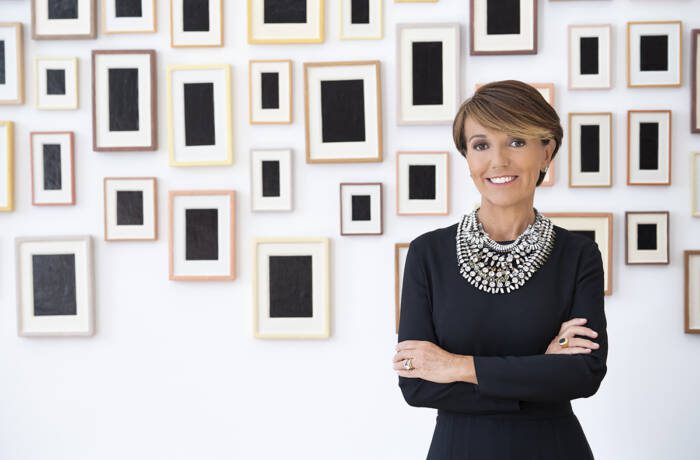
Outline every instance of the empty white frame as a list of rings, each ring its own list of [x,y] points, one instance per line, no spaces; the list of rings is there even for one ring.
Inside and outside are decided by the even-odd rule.
[[[104,177],[103,182],[104,206],[104,241],[157,240],[157,179],[153,177]]]
[[[627,23],[627,87],[680,87],[682,83],[682,21],[633,21]]]
[[[684,327],[685,333],[700,333],[700,250],[683,250],[684,258]]]
[[[12,211],[14,208],[14,126],[13,122],[7,121],[0,121],[0,211]]]
[[[255,338],[303,339],[326,338],[330,336],[330,242],[328,238],[296,237],[298,238],[254,238],[253,243],[253,286],[254,296],[253,328]]]
[[[78,59],[74,57],[63,58],[55,57],[35,57],[35,100],[36,108],[42,110],[64,110],[77,109],[79,102],[78,79]]]
[[[2,72],[2,78],[0,78],[0,104],[22,104],[24,97],[23,66],[24,56],[23,47],[22,24],[18,22],[0,22],[0,42],[2,45],[3,55],[3,59],[0,63],[0,69]]]
[[[156,32],[157,27],[156,22],[156,0],[102,0],[102,32],[106,34],[119,33],[147,33]]]
[[[72,0],[68,1],[50,0],[31,0],[32,26],[32,38],[36,40],[50,39],[87,39],[96,37],[96,0]]]
[[[19,237],[15,239],[17,294],[17,326],[19,336],[88,336],[94,334],[94,312],[92,242],[92,236]]]
[[[249,65],[249,110],[250,124],[285,124],[292,123],[292,112],[293,100],[292,83],[293,77],[291,60],[250,60]]]
[[[292,186],[292,149],[251,149],[251,207],[253,211],[291,211],[293,203]]]
[[[383,36],[383,0],[367,0],[363,1],[347,0],[341,0],[340,21],[340,39],[348,40],[351,39],[381,39]]]
[[[625,242],[625,263],[629,265],[642,264],[669,264],[669,233],[669,211],[625,211],[625,220],[626,235]]]
[[[691,215],[695,217],[700,217],[700,150],[695,152],[691,152],[690,156],[691,166],[690,164],[691,174]]]
[[[340,183],[340,235],[380,235],[383,231],[383,206],[382,183]]]
[[[700,29],[693,29],[691,32],[691,84],[691,133],[700,133]]]
[[[232,115],[231,98],[231,72],[229,63],[219,65],[168,65],[168,135],[171,166],[228,165],[233,163]]]
[[[397,56],[400,72],[400,83],[398,89],[398,125],[417,124],[451,124],[460,102],[460,80],[459,76],[460,60],[460,40],[459,25],[455,23],[423,23],[419,24],[397,24]]]
[[[278,43],[320,43],[324,41],[324,0],[311,0],[290,2],[289,0],[248,0],[247,17],[248,43],[255,44]]]
[[[601,25],[569,25],[568,32],[568,43],[569,47],[568,58],[569,70],[568,89],[609,89],[612,85],[612,27],[608,24]]]
[[[223,0],[170,0],[171,47],[218,47],[223,46]]]
[[[671,185],[671,160],[672,156],[671,125],[671,110],[628,110],[627,185]]]
[[[612,170],[613,166],[612,159],[613,146],[612,131],[612,113],[608,112],[600,113],[569,113],[569,187],[612,187]]]
[[[470,0],[470,55],[533,54],[537,54],[537,2],[533,0],[515,0],[497,3],[490,0]]]
[[[74,151],[74,137],[73,132],[30,132],[30,148],[32,183],[32,205],[75,205]]]
[[[396,156],[397,192],[397,215],[447,215],[449,211],[449,152],[435,151],[399,151]]]

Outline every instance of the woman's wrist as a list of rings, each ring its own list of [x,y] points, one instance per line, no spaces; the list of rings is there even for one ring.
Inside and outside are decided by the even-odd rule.
[[[455,381],[459,381],[464,382],[478,384],[476,374],[473,357],[472,355],[463,355],[455,354],[454,373],[455,371]]]

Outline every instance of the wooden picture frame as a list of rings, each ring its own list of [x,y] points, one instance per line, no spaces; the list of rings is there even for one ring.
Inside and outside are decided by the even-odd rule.
[[[394,243],[394,277],[395,311],[395,333],[398,334],[400,321],[401,299],[403,284],[403,276],[406,257],[410,242]]]
[[[14,123],[10,121],[0,121],[0,212],[8,212],[14,210]]]
[[[684,260],[684,333],[700,334],[700,281],[700,250],[683,250]]]
[[[224,0],[199,0],[195,3],[184,0],[170,0],[170,43],[172,48],[210,47],[224,47]]]
[[[669,211],[625,211],[625,265],[668,265],[670,261],[670,232]]]
[[[672,110],[627,110],[627,185],[671,185],[672,179],[671,175],[672,155]]]
[[[339,187],[340,231],[340,235],[383,235],[383,188],[381,182],[341,182]]]
[[[119,0],[102,0],[101,7],[101,21],[102,33],[107,34],[150,33],[157,33],[157,11],[156,0],[144,0],[124,2]]]
[[[538,54],[538,25],[537,4],[536,0],[519,0],[518,8],[510,11],[499,10],[493,17],[489,19],[486,5],[488,0],[470,0],[470,21],[469,25],[470,37],[470,55],[501,55],[524,54]]]
[[[573,24],[568,26],[568,90],[579,90],[612,89],[612,24]]]
[[[446,151],[398,151],[396,157],[396,180],[397,186],[396,203],[397,215],[448,215],[450,208],[450,154]]]
[[[281,44],[298,43],[307,44],[324,42],[325,28],[324,20],[325,14],[325,0],[307,0],[304,11],[287,6],[287,8],[281,8],[271,0],[247,0],[247,38],[249,44]]]
[[[53,2],[49,0],[31,0],[32,39],[36,40],[79,39],[96,39],[96,0],[77,0],[73,2]]]
[[[74,133],[70,131],[39,131],[30,133],[30,153],[32,204],[36,206],[75,205],[75,186]]]
[[[383,29],[383,0],[367,0],[367,9],[364,8],[365,4],[359,5],[356,10],[352,0],[341,0],[340,7],[340,27],[339,38],[342,40],[378,40],[382,39],[384,34]]]
[[[292,60],[249,60],[249,124],[291,124],[293,116],[293,79]]]
[[[252,248],[253,258],[253,332],[255,338],[272,339],[324,339],[330,337],[331,303],[330,239],[326,237],[298,237],[276,238],[253,238]],[[272,287],[278,291],[272,292]]]
[[[158,218],[157,177],[103,177],[103,207],[104,241],[154,241],[158,239]]]
[[[658,87],[682,87],[683,62],[682,45],[682,21],[628,21],[627,26],[627,86],[643,88]]]
[[[691,112],[691,133],[700,133],[700,29],[693,29],[691,32]]]
[[[612,187],[613,169],[613,114],[609,112],[569,112],[568,117],[569,187]]]
[[[293,211],[293,158],[291,149],[251,149],[250,173],[251,181],[251,208],[252,212],[273,211]]]
[[[35,107],[39,110],[74,110],[79,108],[79,78],[78,59],[74,57],[54,57],[40,56],[35,58],[34,72],[35,78]]]
[[[1,64],[4,78],[0,83],[0,105],[19,104],[23,104],[24,100],[24,54],[23,33],[22,23],[16,22],[0,22],[0,40],[3,44],[3,50],[4,58]]]
[[[691,216],[696,217],[700,217],[700,151],[691,152],[690,156],[691,186],[690,185],[691,193]]]

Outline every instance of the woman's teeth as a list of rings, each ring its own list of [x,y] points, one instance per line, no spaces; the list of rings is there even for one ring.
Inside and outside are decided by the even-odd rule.
[[[518,176],[506,176],[502,177],[494,178],[489,178],[488,180],[494,183],[500,184],[505,183],[507,183],[512,181]]]

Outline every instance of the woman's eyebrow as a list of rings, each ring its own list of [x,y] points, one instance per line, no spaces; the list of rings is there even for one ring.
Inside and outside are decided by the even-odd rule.
[[[475,137],[479,137],[486,138],[486,135],[482,134],[474,134],[476,135],[472,135],[468,140],[468,142],[472,140],[471,139]]]

